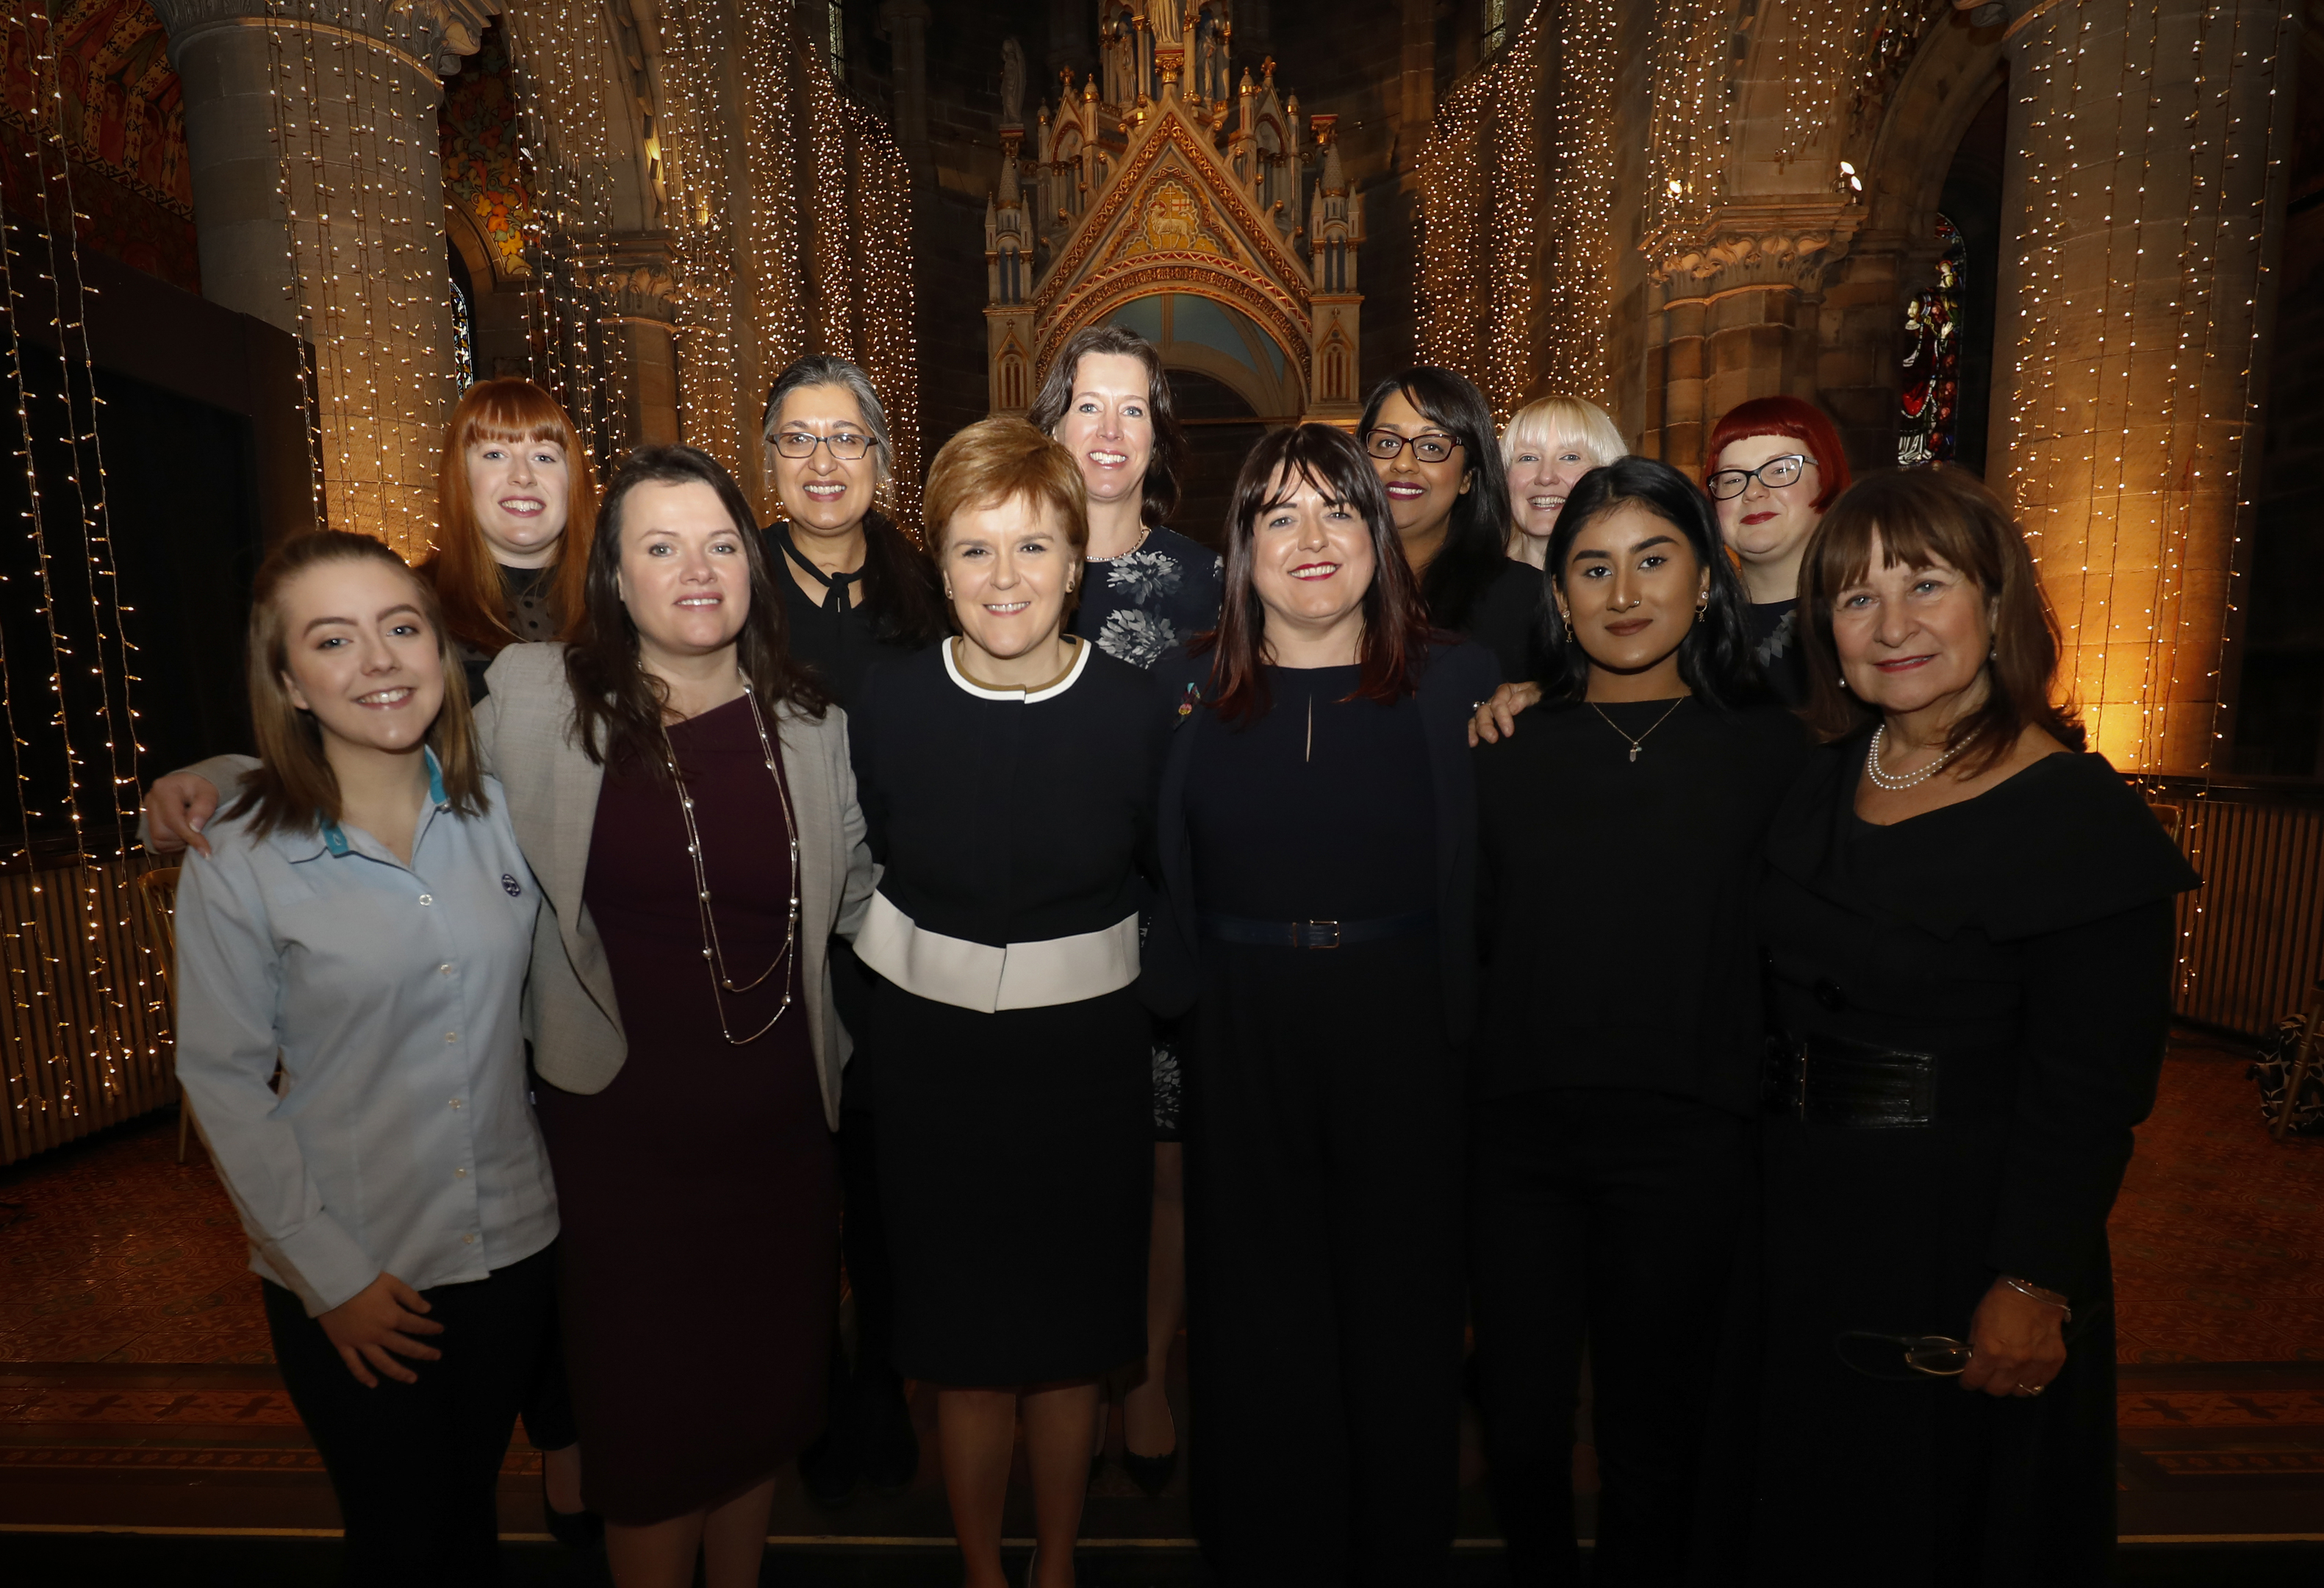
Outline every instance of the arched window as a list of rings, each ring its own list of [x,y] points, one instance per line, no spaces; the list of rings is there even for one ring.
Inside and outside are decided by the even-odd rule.
[[[1954,460],[1957,452],[1962,335],[1960,323],[1968,262],[1965,242],[1952,222],[1941,213],[1935,221],[1940,251],[1935,284],[1913,294],[1905,305],[1905,347],[1901,361],[1898,462],[1903,466]]]

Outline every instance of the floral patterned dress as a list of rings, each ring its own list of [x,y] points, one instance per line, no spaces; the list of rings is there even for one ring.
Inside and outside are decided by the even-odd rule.
[[[1164,526],[1155,526],[1133,550],[1113,558],[1086,559],[1083,597],[1069,627],[1103,652],[1142,669],[1150,669],[1166,656],[1182,652],[1192,638],[1216,626],[1224,590],[1222,556],[1188,537]],[[1181,1068],[1173,1032],[1166,1022],[1154,1034],[1153,1078],[1156,1137],[1162,1140],[1180,1140]]]

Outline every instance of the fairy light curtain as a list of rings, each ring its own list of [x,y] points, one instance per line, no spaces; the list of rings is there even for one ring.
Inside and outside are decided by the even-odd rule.
[[[1553,390],[1604,402],[1610,382],[1606,336],[1611,284],[1613,7],[1611,0],[1541,0],[1505,49],[1445,98],[1422,154],[1423,210],[1419,342],[1423,358],[1474,379],[1502,420],[1536,392]]]
[[[134,932],[134,826],[139,771],[133,691],[139,662],[126,634],[114,565],[97,381],[86,326],[91,298],[80,276],[87,122],[78,95],[67,93],[69,50],[86,41],[30,0],[12,0],[5,12],[12,134],[0,142],[0,321],[5,321],[5,383],[10,404],[8,491],[14,517],[0,567],[0,720],[10,790],[0,808],[0,1163],[134,1114],[164,1100],[157,982]]]

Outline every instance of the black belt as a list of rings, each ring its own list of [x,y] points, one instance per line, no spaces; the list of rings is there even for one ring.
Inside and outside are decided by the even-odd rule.
[[[1852,1128],[1925,1128],[1937,1123],[1937,1058],[1932,1055],[1900,1052],[1826,1034],[1814,1034],[1803,1039],[1769,1038],[1762,1094],[1766,1109],[1812,1125]]]
[[[1301,949],[1329,949],[1412,935],[1431,929],[1436,922],[1434,910],[1360,920],[1268,921],[1205,912],[1199,914],[1200,931],[1206,938],[1240,945]]]

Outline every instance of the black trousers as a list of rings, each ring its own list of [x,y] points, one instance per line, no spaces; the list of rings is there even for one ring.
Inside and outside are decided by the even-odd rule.
[[[1481,1103],[1471,1119],[1471,1296],[1487,1454],[1513,1582],[1520,1586],[1579,1583],[1571,1458],[1584,1341],[1588,1342],[1600,1494],[1592,1580],[1598,1585],[1680,1583],[1687,1572],[1700,1454],[1735,1250],[1752,1182],[1754,1122],[1701,1104],[1642,1090],[1547,1089]]]
[[[1442,1007],[1425,969],[1390,962],[1381,984],[1427,982],[1360,1039],[1316,1029],[1311,1005],[1228,1012],[1236,1031],[1208,1005],[1191,1043],[1186,1132],[1192,1504],[1206,1562],[1228,1584],[1426,1587],[1444,1579],[1456,1521],[1462,1313],[1461,1290],[1462,1072],[1442,1037]],[[1317,996],[1360,1002],[1360,968],[1350,964],[1351,987],[1323,987]]]
[[[274,1351],[292,1401],[323,1458],[343,1517],[346,1542],[342,1582],[364,1588],[420,1583],[459,1585],[496,1583],[501,1577],[494,1491],[518,1410],[534,1377],[555,1305],[554,1247],[473,1281],[423,1291],[445,1333],[428,1338],[442,1359],[410,1363],[419,1381],[409,1385],[380,1376],[376,1389],[355,1380],[318,1323],[308,1316],[295,1294],[269,1281],[263,1291]]]

